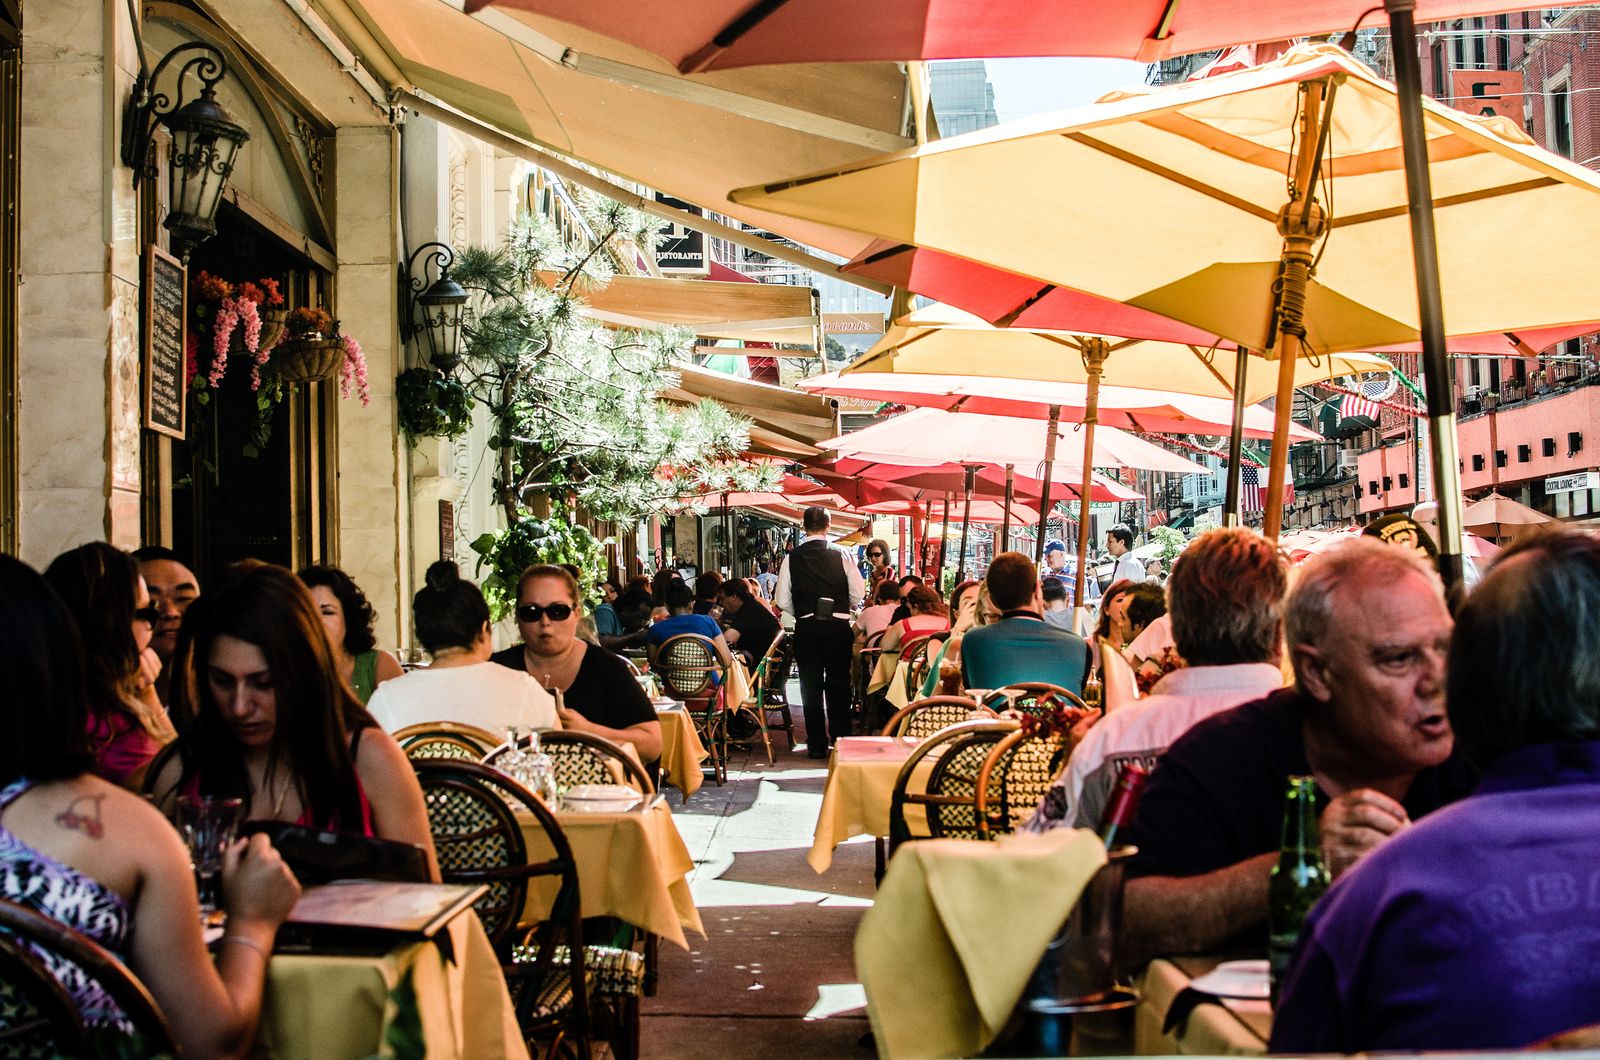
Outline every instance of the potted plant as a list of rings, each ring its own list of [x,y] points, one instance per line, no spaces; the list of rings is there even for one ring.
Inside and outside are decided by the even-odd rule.
[[[396,396],[400,426],[414,446],[420,437],[429,436],[455,439],[470,429],[473,401],[466,386],[449,374],[430,367],[415,367],[401,373],[396,380]]]
[[[515,605],[518,577],[529,566],[543,563],[576,565],[582,573],[581,596],[591,602],[598,598],[598,584],[604,561],[601,544],[586,527],[569,523],[560,517],[545,519],[525,517],[503,530],[483,534],[471,543],[471,549],[479,555],[476,572],[490,571],[480,584],[495,622],[511,613]]]
[[[1484,393],[1483,398],[1483,406],[1486,411],[1494,410],[1498,406],[1500,395],[1498,391],[1491,390]]]

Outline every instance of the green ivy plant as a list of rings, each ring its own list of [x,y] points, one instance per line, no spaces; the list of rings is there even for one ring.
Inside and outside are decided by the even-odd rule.
[[[399,423],[413,447],[419,438],[429,436],[453,439],[465,434],[471,425],[473,400],[466,386],[452,376],[429,367],[414,367],[403,372],[395,379]]]
[[[496,622],[511,613],[515,606],[517,583],[522,571],[535,564],[573,564],[581,571],[580,593],[591,605],[600,598],[598,588],[604,560],[601,542],[585,527],[571,524],[559,517],[544,519],[525,517],[503,530],[483,534],[471,543],[471,549],[480,556],[475,571],[481,575],[488,570],[480,585]]]

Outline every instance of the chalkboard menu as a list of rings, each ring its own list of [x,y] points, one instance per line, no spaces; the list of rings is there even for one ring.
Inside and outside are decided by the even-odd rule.
[[[187,301],[187,273],[185,264],[153,245],[149,245],[143,296],[143,367],[145,394],[144,421],[146,428],[183,440],[186,432],[186,383],[185,332]]]

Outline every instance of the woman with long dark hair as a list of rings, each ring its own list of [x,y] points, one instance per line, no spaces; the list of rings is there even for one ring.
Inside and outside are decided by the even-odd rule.
[[[155,790],[166,799],[181,793],[243,798],[245,820],[287,822],[325,831],[348,832],[423,846],[432,862],[433,847],[420,787],[403,750],[375,722],[335,669],[333,652],[309,591],[288,569],[257,561],[245,561],[229,567],[220,585],[190,606],[179,641],[174,697],[195,718],[177,744],[178,760],[167,765]]]
[[[297,576],[310,590],[328,634],[337,669],[364,705],[368,703],[377,686],[387,680],[400,677],[404,672],[398,660],[388,652],[377,649],[374,631],[374,609],[358,585],[341,569],[326,564],[303,568]]]
[[[94,771],[114,783],[137,789],[153,757],[177,735],[153,688],[161,665],[150,647],[159,613],[151,606],[149,594],[133,556],[105,543],[90,543],[61,554],[47,568],[44,577],[66,605],[84,649],[87,704],[86,730]]]
[[[166,1016],[179,1050],[184,1056],[239,1056],[250,1050],[261,1006],[266,969],[276,932],[298,896],[297,882],[263,835],[235,844],[225,858],[222,873],[227,925],[213,960],[202,937],[195,879],[186,845],[167,821],[144,800],[91,774],[86,745],[87,667],[73,616],[43,578],[17,559],[0,555],[0,635],[13,654],[0,699],[0,897],[26,906],[84,934],[129,964],[144,982]],[[76,965],[42,955],[84,1019],[93,1026],[130,1029],[118,1005]]]
[[[1122,651],[1132,640],[1131,632],[1127,617],[1128,607],[1132,600],[1132,594],[1140,583],[1127,579],[1121,579],[1108,586],[1100,603],[1100,616],[1095,635],[1096,641],[1103,639],[1109,641],[1115,650]]]

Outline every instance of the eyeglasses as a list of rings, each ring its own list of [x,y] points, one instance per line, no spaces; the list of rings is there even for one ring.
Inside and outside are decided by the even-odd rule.
[[[530,623],[537,622],[547,615],[554,622],[564,621],[572,615],[573,607],[559,602],[548,605],[532,604],[519,605],[516,609],[517,621]]]
[[[867,554],[868,558],[882,558],[885,554],[880,551],[869,551]]]
[[[144,622],[154,628],[163,616],[159,608],[152,606],[135,609],[133,616],[134,621]]]

